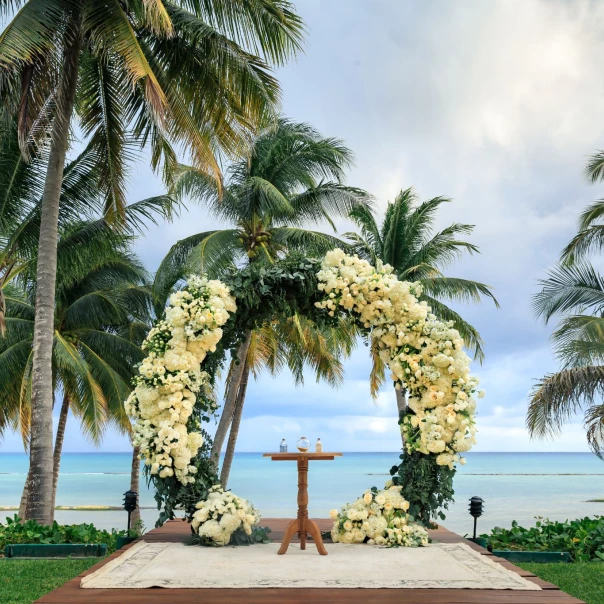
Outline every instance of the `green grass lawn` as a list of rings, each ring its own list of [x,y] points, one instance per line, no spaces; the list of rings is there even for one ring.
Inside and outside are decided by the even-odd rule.
[[[38,598],[76,576],[97,562],[99,558],[91,558],[87,559],[35,560],[0,559],[0,602],[14,604],[30,604]]]
[[[516,565],[533,573],[539,577],[558,586],[563,591],[590,604],[604,604],[604,563],[596,562],[579,562],[570,564],[560,563],[524,563]]]

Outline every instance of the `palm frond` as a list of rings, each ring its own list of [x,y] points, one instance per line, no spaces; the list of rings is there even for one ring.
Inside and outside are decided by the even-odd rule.
[[[491,286],[475,281],[459,278],[439,276],[440,277],[425,277],[420,279],[424,292],[434,298],[465,303],[478,303],[482,301],[482,297],[491,298],[497,308],[501,307],[500,306],[491,289]]]
[[[572,316],[564,317],[551,337],[558,358],[562,363],[564,368],[580,366],[604,364],[604,318],[585,315],[574,315]]]
[[[579,222],[579,232],[564,249],[561,255],[561,261],[565,264],[571,264],[586,257],[589,252],[595,250],[601,250],[604,246],[604,225],[596,223],[604,217],[604,200],[598,200],[587,207],[581,214]]]
[[[604,151],[598,151],[597,153],[591,156],[586,165],[585,170],[585,177],[593,183],[600,181],[604,178]]]
[[[555,436],[559,434],[563,425],[572,420],[581,409],[587,409],[586,422],[591,433],[589,443],[596,454],[602,454],[597,442],[601,442],[602,410],[602,405],[595,402],[604,395],[604,366],[588,366],[566,369],[554,374],[547,375],[537,383],[531,394],[527,416],[527,427],[531,436],[542,438]]]
[[[589,309],[595,314],[601,314],[604,310],[604,281],[592,265],[582,262],[571,266],[565,265],[558,265],[548,272],[547,278],[539,281],[542,290],[533,296],[531,301],[534,314],[538,317],[543,317],[546,323],[554,314],[572,311],[581,314]]]
[[[119,0],[106,0],[103,4],[90,0],[85,3],[84,16],[84,28],[88,31],[92,48],[98,49],[99,54],[113,54],[120,58],[132,86],[142,83],[145,97],[149,107],[156,119],[162,124],[165,117],[165,111],[167,104],[166,96],[140,45],[127,13]]]

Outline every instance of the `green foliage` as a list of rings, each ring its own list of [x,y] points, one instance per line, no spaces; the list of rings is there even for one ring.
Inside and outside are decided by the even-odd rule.
[[[3,604],[30,604],[37,599],[83,572],[98,562],[98,558],[47,560],[35,560],[13,559],[0,559],[0,599]]]
[[[601,400],[604,389],[604,335],[601,315],[604,307],[604,279],[597,269],[586,261],[575,261],[572,265],[560,264],[549,271],[546,278],[540,281],[541,291],[532,297],[533,312],[547,323],[557,314],[560,318],[559,323],[551,338],[556,355],[562,365],[558,372],[546,375],[536,383],[530,395],[526,424],[531,435],[542,438],[558,435],[563,426],[582,412],[589,445],[597,455],[604,456],[604,405]]]
[[[534,527],[526,528],[519,526],[515,520],[510,529],[495,527],[490,534],[484,534],[480,536],[487,538],[492,549],[523,551],[558,551],[569,552],[575,561],[599,560],[604,561],[604,517],[596,516],[592,518],[587,517],[565,522],[552,521],[538,517]]]
[[[212,445],[212,440],[208,433],[202,429],[196,428],[204,435],[204,441],[195,458],[191,459],[191,465],[195,465],[197,470],[195,483],[184,485],[177,480],[175,476],[160,479],[157,475],[151,475],[148,466],[144,466],[143,471],[147,479],[147,483],[153,483],[155,490],[154,498],[160,513],[155,527],[162,526],[166,521],[174,518],[176,509],[183,509],[189,519],[195,510],[195,505],[200,501],[206,500],[211,487],[219,482],[215,466],[210,461],[210,453]]]
[[[256,544],[265,544],[271,542],[269,535],[271,531],[270,527],[253,526],[251,534],[247,535],[241,526],[231,535],[231,539],[228,545],[237,546],[244,546]],[[193,534],[187,541],[185,545],[216,546],[215,542],[208,539],[197,534]]]
[[[128,532],[124,530],[119,531],[114,529],[110,531],[97,529],[93,524],[60,525],[55,521],[49,526],[39,524],[34,519],[22,523],[16,514],[12,519],[7,516],[5,524],[0,524],[0,550],[2,552],[7,544],[68,544],[73,543],[96,544],[106,544],[109,553],[115,551],[117,538],[128,536]]]
[[[584,601],[588,604],[604,604],[604,564],[589,562],[579,562],[572,564],[548,563],[544,564],[536,563],[516,563],[523,569],[533,573],[543,580],[553,583],[565,592],[574,597]]]
[[[447,508],[454,498],[453,481],[455,470],[445,466],[439,466],[436,462],[435,456],[414,452],[400,454],[401,464],[390,469],[390,473],[394,484],[403,487],[402,494],[410,503],[409,513],[426,526],[430,526],[436,517],[444,520],[446,516],[442,510]]]

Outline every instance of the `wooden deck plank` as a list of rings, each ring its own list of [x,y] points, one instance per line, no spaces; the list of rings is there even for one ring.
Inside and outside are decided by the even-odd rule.
[[[142,589],[80,589],[80,578],[93,572],[134,544],[130,544],[121,550],[112,554],[80,575],[36,601],[41,604],[163,604],[227,604],[231,603],[258,604],[303,604],[320,601],[337,604],[464,604],[583,604],[581,601],[564,593],[556,586],[540,579],[533,574],[497,557],[491,557],[494,561],[540,586],[543,591],[495,590],[416,589],[284,589],[280,588],[260,589],[164,589],[160,588]],[[144,535],[141,539],[147,541],[177,542],[185,540],[190,534],[190,527],[186,522],[174,520]],[[432,539],[445,543],[463,542],[482,554],[492,556],[491,553],[443,527],[430,531]],[[271,527],[271,537],[278,542],[282,537],[290,519],[263,519],[262,524]],[[329,530],[332,523],[329,519],[313,519],[322,530]]]

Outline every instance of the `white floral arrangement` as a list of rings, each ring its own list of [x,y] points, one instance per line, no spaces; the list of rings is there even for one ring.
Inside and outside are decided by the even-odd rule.
[[[366,328],[371,330],[371,337],[377,343],[380,358],[390,368],[396,389],[405,388],[409,394],[408,407],[414,412],[405,416],[401,429],[405,434],[406,450],[436,455],[437,464],[453,468],[455,462],[466,463],[459,453],[469,451],[475,442],[475,392],[480,399],[485,393],[477,391],[478,379],[469,374],[470,359],[464,351],[464,341],[451,322],[441,322],[433,315],[427,303],[417,301],[422,292],[420,283],[399,282],[391,266],[378,263],[375,268],[368,262],[336,249],[327,253],[318,276],[320,289],[326,297],[315,306],[327,310],[330,316],[343,309],[357,317]]]
[[[375,487],[365,492],[362,497],[351,503],[345,504],[340,511],[335,509],[330,512],[330,517],[335,521],[331,534],[333,541],[346,544],[363,543],[392,547],[416,547],[428,545],[429,540],[428,533],[422,525],[413,521],[412,517],[407,514],[409,503],[401,496],[401,487],[392,485],[392,481],[387,481],[385,489],[379,490]]]
[[[174,476],[182,484],[194,483],[196,468],[191,461],[203,443],[203,435],[198,431],[200,427],[191,417],[198,393],[207,384],[209,376],[199,368],[207,353],[214,351],[222,336],[222,327],[236,308],[235,301],[227,287],[221,281],[191,276],[186,288],[171,295],[165,318],[151,330],[142,346],[147,355],[139,367],[135,382],[135,387],[125,403],[126,412],[134,418],[133,443],[140,447],[140,454],[153,475],[165,478]],[[216,411],[214,405],[208,412]]]
[[[220,485],[215,485],[210,491],[208,499],[196,504],[196,510],[193,514],[191,524],[193,531],[198,534],[205,545],[224,546],[230,543],[234,533],[240,529],[249,537],[260,520],[260,514],[248,501],[237,496],[229,491],[225,491]]]

